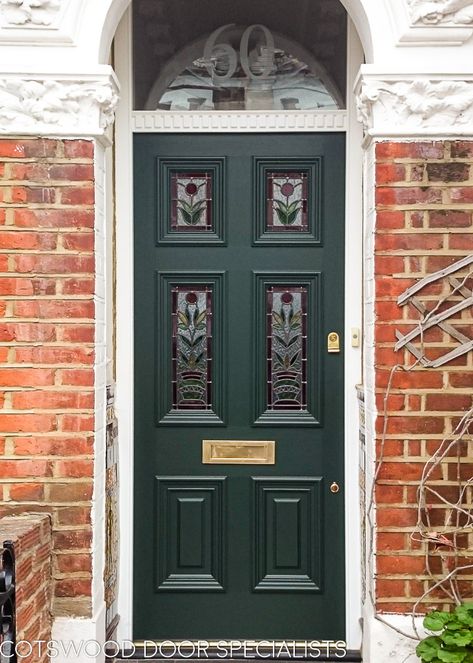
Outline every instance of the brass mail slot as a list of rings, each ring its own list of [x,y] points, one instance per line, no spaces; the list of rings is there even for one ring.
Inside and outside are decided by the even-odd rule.
[[[229,440],[203,440],[202,447],[202,464],[247,464],[251,465],[268,464],[275,464],[275,441],[251,441]]]

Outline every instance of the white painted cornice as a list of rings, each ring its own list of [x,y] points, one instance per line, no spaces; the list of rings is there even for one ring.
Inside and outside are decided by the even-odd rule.
[[[398,46],[425,46],[432,45],[445,46],[460,45],[466,42],[473,34],[473,0],[388,0],[387,7],[398,38]]]
[[[113,123],[115,110],[118,100],[118,85],[110,67],[102,67],[104,71],[96,74],[78,75],[58,75],[46,74],[42,75],[0,74],[0,133],[5,134],[55,136],[86,136],[99,137],[104,135],[108,126]]]
[[[307,132],[314,131],[347,131],[347,112],[342,110],[334,111],[318,111],[314,112],[294,111],[247,111],[243,112],[233,111],[203,111],[199,112],[177,111],[134,111],[132,115],[132,122],[133,130],[140,133],[169,132],[189,133],[204,132],[220,133],[242,131],[242,132],[279,131]]]
[[[359,120],[363,123],[366,134],[374,138],[407,137],[426,137],[430,138],[456,136],[473,136],[473,74],[459,78],[453,74],[447,75],[383,75],[362,69],[357,85],[357,106]]]

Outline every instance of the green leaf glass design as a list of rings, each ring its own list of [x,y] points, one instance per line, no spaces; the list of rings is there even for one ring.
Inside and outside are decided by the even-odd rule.
[[[267,172],[267,189],[268,193],[267,206],[267,231],[275,232],[300,231],[307,232],[308,230],[307,172]]]
[[[268,366],[268,409],[292,409],[303,410],[307,408],[306,351],[306,302],[307,292],[305,287],[291,286],[271,286],[267,291],[268,305],[268,352],[267,356]]]
[[[211,409],[211,352],[210,343],[212,327],[211,323],[212,289],[205,286],[174,286],[172,293],[172,299],[173,337],[172,341],[173,391],[173,409],[178,410],[201,409]]]
[[[171,230],[178,233],[193,232],[207,232],[213,230],[212,221],[212,173],[201,172],[195,173],[174,172],[171,177]]]

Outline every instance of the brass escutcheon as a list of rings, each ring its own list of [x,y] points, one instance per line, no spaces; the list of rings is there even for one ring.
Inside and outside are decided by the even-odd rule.
[[[340,353],[340,335],[336,332],[329,332],[327,339],[327,349],[328,353]]]
[[[340,487],[338,483],[334,482],[333,482],[330,487],[330,491],[334,494],[336,494],[340,492]]]

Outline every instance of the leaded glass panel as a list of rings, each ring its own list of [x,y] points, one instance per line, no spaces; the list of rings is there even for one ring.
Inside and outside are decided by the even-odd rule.
[[[308,176],[307,172],[267,172],[267,211],[266,230],[270,232],[281,232],[292,231],[309,232],[307,206],[307,182]]]
[[[212,410],[212,287],[204,286],[177,285],[172,288],[172,390],[173,410]]]
[[[212,173],[202,172],[194,173],[176,172],[171,175],[171,232],[204,232],[213,230],[212,211]]]
[[[266,296],[267,311],[266,315],[267,321],[266,331],[267,335],[267,410],[307,410],[307,286],[284,286],[272,285],[267,287]]]

